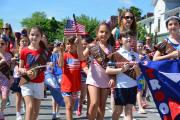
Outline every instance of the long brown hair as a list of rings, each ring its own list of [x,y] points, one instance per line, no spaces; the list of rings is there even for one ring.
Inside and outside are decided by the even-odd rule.
[[[124,10],[120,13],[119,11],[118,23],[120,27],[120,30],[123,31],[126,29],[124,25],[123,24],[123,19],[126,13],[128,13],[128,12],[132,14],[133,16],[133,21],[130,28],[132,31],[136,33],[137,31],[137,26],[135,16],[133,12],[129,9],[126,9]]]
[[[111,33],[111,29],[109,24],[105,22],[101,22],[103,23],[100,23],[96,30],[96,35],[97,35],[99,30],[100,26],[105,25],[109,31],[110,32],[110,36],[108,40],[107,39],[107,44],[111,44],[109,45],[114,46],[115,45],[115,41],[113,35]],[[94,40],[98,41],[98,40],[97,36],[96,39]]]

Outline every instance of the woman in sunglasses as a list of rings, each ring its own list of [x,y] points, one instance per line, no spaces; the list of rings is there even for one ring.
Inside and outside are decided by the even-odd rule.
[[[15,44],[15,40],[13,36],[13,33],[11,25],[9,23],[5,23],[2,28],[2,33],[8,37],[9,39],[6,50],[8,52],[12,52],[13,54],[13,50],[14,50],[16,45]]]
[[[136,32],[136,26],[137,26],[134,14],[131,10],[127,9],[124,10],[120,13],[119,11],[118,21],[118,25],[120,26],[118,26],[112,30],[112,33],[116,41],[116,45],[115,48],[117,51],[120,47],[120,43],[118,42],[120,38],[120,33],[123,31],[129,30],[128,29],[132,31],[136,34],[137,30]],[[134,44],[136,43],[133,43],[132,48],[135,49],[136,49],[136,46]]]

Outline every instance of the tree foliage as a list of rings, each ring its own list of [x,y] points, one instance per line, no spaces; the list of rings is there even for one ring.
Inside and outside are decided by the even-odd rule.
[[[134,14],[136,19],[136,21],[140,21],[141,20],[142,10],[134,6],[131,6],[130,9]]]
[[[3,19],[0,19],[0,28],[1,28],[2,28],[3,24]],[[1,29],[0,30],[0,34],[1,33]]]
[[[49,20],[44,12],[34,12],[31,17],[27,18],[24,18],[21,23],[23,27],[30,28],[37,25],[42,27],[42,28],[47,36],[48,36],[48,40],[49,42],[53,42],[55,39],[59,39],[62,40],[64,36],[63,37],[64,31],[64,27],[66,23],[66,20],[70,18],[66,18],[60,21],[57,21],[54,16],[50,19]],[[85,15],[80,15],[82,16],[77,16],[76,19],[78,23],[85,25],[86,29],[86,33],[87,31],[93,38],[95,35],[95,30],[99,23],[99,21],[95,18],[91,18]]]
[[[146,28],[145,30],[144,26],[141,26],[143,25],[139,23],[137,26],[137,34],[138,40],[146,42],[145,41],[145,37],[147,33]]]
[[[82,15],[76,18],[78,22],[79,23],[85,25],[86,29],[86,32],[90,34],[90,36],[95,37],[96,35],[96,29],[99,24],[100,20],[99,22],[96,18],[91,18],[87,16],[82,14]]]

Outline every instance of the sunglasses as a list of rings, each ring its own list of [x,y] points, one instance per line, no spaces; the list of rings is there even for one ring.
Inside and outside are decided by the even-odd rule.
[[[6,44],[4,43],[0,43],[1,46],[4,46]]]
[[[2,28],[2,30],[9,30],[9,28]]]
[[[133,16],[124,16],[123,18],[127,20],[133,20],[134,19]]]

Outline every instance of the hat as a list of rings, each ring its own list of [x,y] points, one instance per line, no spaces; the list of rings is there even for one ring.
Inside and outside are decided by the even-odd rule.
[[[168,26],[168,22],[173,19],[176,19],[180,24],[180,17],[174,16],[169,16],[171,17],[167,18],[165,24],[166,22],[166,28]]]
[[[61,41],[57,40],[55,40],[54,43],[54,47],[56,47],[62,43]]]

